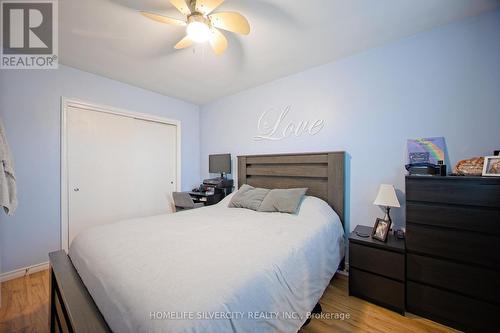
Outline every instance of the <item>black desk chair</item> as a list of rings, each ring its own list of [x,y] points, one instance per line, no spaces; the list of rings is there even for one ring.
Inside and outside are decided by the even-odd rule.
[[[195,203],[187,192],[173,192],[172,194],[176,210],[176,212],[184,210],[199,208],[204,206],[204,204],[200,202],[199,203]]]

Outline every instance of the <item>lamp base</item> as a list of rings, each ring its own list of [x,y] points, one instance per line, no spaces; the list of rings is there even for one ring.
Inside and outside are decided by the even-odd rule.
[[[392,221],[390,215],[390,207],[386,207],[386,210],[385,215],[383,219],[384,220],[391,223],[392,225]]]

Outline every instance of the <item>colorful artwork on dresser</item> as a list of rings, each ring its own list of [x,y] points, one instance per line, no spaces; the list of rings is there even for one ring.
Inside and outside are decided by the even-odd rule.
[[[407,141],[407,149],[408,151],[409,163],[425,163],[438,164],[438,161],[445,161],[446,148],[445,137],[433,137],[429,138],[409,139]]]

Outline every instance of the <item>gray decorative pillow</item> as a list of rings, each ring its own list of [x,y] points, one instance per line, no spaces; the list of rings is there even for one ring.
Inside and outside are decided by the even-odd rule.
[[[262,203],[258,209],[258,211],[263,212],[272,212],[293,213],[297,212],[301,202],[306,193],[308,189],[306,188],[295,188],[293,189],[272,189],[269,193],[264,199]]]
[[[228,206],[230,208],[245,208],[253,210],[257,210],[266,196],[271,190],[260,188],[255,188],[251,186],[245,184],[235,193],[230,202]]]

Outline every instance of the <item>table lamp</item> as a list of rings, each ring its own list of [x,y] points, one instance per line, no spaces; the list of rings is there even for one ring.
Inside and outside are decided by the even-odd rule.
[[[394,186],[387,184],[381,184],[379,189],[378,194],[373,204],[380,206],[386,206],[386,211],[385,215],[384,220],[392,223],[390,216],[390,208],[395,207],[399,208],[400,204],[397,198]]]

